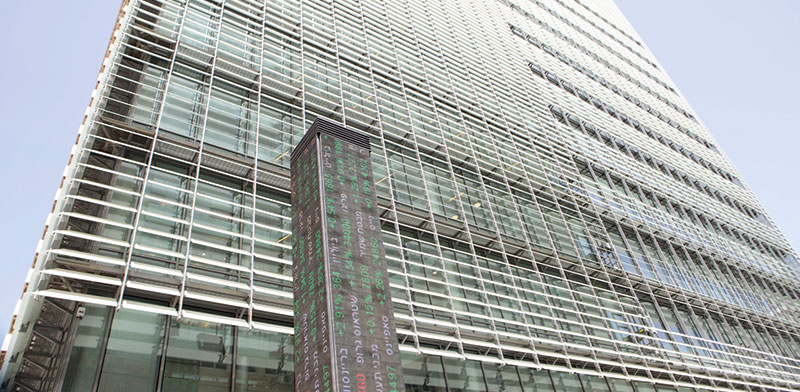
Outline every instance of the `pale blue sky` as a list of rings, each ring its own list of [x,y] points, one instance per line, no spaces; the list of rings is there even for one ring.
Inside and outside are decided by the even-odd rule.
[[[692,105],[796,249],[800,242],[800,211],[795,204],[800,188],[797,171],[800,167],[800,127],[793,117],[797,111],[800,80],[797,70],[800,42],[800,1],[705,1],[673,0],[660,2],[636,0],[618,0],[618,4]],[[0,194],[0,288],[0,332],[8,327],[12,310],[19,296],[71,148],[94,86],[119,5],[117,0],[96,0],[52,1],[1,1],[0,21],[0,136],[4,147],[0,156],[0,178],[4,182]]]

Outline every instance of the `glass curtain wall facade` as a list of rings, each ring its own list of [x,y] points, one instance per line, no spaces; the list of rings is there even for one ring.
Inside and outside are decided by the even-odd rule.
[[[800,267],[797,256],[659,64],[611,2],[579,0],[125,0],[95,89],[2,351],[2,387],[14,391],[291,391],[294,377],[289,172],[290,151],[315,119],[322,116],[372,135],[372,156],[407,391],[800,391]]]

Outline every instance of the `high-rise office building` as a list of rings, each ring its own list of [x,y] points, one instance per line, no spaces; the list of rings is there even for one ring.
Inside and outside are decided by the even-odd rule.
[[[292,148],[316,118],[323,117],[371,135],[372,158],[406,391],[800,391],[800,265],[791,247],[634,30],[609,0],[124,0],[85,120],[81,127],[2,351],[2,389],[13,391],[286,391],[294,389],[289,161]]]

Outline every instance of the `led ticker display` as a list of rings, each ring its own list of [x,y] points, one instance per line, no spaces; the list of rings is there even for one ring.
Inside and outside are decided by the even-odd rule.
[[[387,271],[370,160],[369,137],[324,120],[317,120],[292,153],[291,171],[293,216],[292,220],[295,340],[295,390],[302,392],[330,391],[341,392],[376,391],[404,392],[400,356],[394,322]]]

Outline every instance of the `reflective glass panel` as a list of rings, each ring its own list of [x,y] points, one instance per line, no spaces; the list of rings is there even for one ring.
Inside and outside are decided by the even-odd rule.
[[[522,383],[526,391],[532,390],[538,392],[550,392],[554,391],[550,377],[547,370],[536,370],[532,368],[524,368],[520,367],[518,370]]]
[[[646,382],[638,381],[634,381],[634,384],[636,392],[656,392],[656,391],[655,387],[651,384]]]
[[[521,392],[523,391],[517,371],[516,367],[512,366],[502,366],[492,363],[484,363],[483,366],[489,391],[498,392]]]
[[[550,371],[554,387],[555,390],[561,392],[583,392],[580,381],[577,375],[564,372],[556,371]]]
[[[579,375],[584,389],[587,391],[595,391],[600,392],[609,391],[609,388],[606,382],[603,378],[597,376],[585,375]]]
[[[265,331],[253,330],[248,332],[246,328],[239,328],[237,343],[236,376],[235,381],[236,391],[253,391],[290,392],[294,390],[293,383],[294,379],[293,366],[293,348],[290,336]]]
[[[607,381],[611,392],[634,392],[633,387],[629,381],[624,380],[616,378],[612,378],[608,377]]]
[[[69,362],[62,389],[63,392],[72,391],[88,391],[92,390],[98,364],[99,357],[102,349],[102,344],[105,332],[109,307],[85,304],[85,315],[80,319],[70,355]]]
[[[403,376],[407,392],[436,391],[446,391],[441,361],[439,357],[427,355],[417,355],[410,353],[402,353],[401,359],[403,366]]]
[[[116,313],[112,322],[112,328],[104,361],[98,390],[151,391],[155,389],[158,375],[158,369],[161,361],[163,342],[165,331],[165,316],[156,314],[123,309]]]
[[[232,327],[224,325],[188,319],[184,318],[179,321],[172,319],[170,328],[162,391],[221,392],[230,390],[231,370]]]
[[[483,377],[483,373],[479,362],[473,361],[462,361],[457,359],[443,358],[447,375],[448,385],[449,391],[487,391]]]

